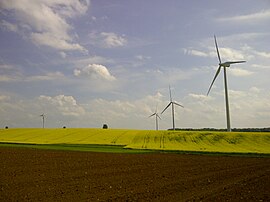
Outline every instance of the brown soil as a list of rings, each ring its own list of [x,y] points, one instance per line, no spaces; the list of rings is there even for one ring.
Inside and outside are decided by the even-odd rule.
[[[103,153],[58,151],[0,147],[0,201],[121,201],[270,201],[270,158],[225,157],[217,156],[185,155],[175,154],[119,154]]]

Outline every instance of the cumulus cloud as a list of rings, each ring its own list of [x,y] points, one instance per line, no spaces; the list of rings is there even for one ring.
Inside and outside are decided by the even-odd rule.
[[[50,109],[50,111],[54,111],[55,113],[59,113],[63,115],[64,116],[79,116],[85,114],[85,111],[83,107],[77,104],[77,102],[73,96],[59,95],[58,95],[54,97],[49,96],[41,95],[38,99],[46,109]]]
[[[37,1],[25,0],[3,0],[0,2],[0,6],[4,11],[13,11],[12,14],[16,21],[16,25],[6,21],[2,21],[2,25],[4,23],[5,27],[12,31],[18,32],[18,28],[28,36],[35,44],[40,45],[48,46],[55,49],[62,50],[71,50],[86,51],[86,49],[80,45],[74,42],[70,32],[73,28],[68,22],[68,18],[72,18],[78,15],[82,15],[87,11],[89,4],[89,0],[81,0],[83,1],[71,0],[67,1],[61,0],[53,1],[41,0]]]
[[[80,68],[74,70],[74,75],[78,77],[81,76],[89,76],[90,78],[97,79],[102,79],[110,81],[113,81],[117,79],[112,75],[111,74],[107,68],[107,67],[104,66],[99,64],[89,64],[89,65],[83,68],[78,69]]]
[[[99,47],[106,48],[113,48],[125,46],[127,44],[127,40],[123,37],[125,36],[120,36],[115,33],[111,32],[105,32],[97,33],[93,32],[89,34],[91,42],[91,44],[101,46]]]

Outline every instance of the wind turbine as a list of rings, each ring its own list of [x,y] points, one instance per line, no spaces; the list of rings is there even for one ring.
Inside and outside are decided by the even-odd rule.
[[[44,113],[39,116],[42,117],[43,128],[44,128],[45,122],[45,114]]]
[[[174,111],[174,105],[176,105],[185,108],[183,106],[179,104],[172,100],[171,91],[171,89],[169,85],[170,100],[169,104],[167,105],[161,113],[162,114],[165,110],[166,112],[166,110],[171,104],[172,108],[172,118],[173,126],[173,130],[175,130],[175,126]]]
[[[156,130],[158,130],[158,118],[161,119],[157,112],[157,106],[156,109],[155,113],[153,113],[153,114],[149,116],[149,118],[155,116],[156,120]]]
[[[217,77],[220,72],[220,71],[223,66],[224,73],[224,77],[225,95],[226,108],[227,126],[227,131],[230,132],[231,132],[230,118],[229,105],[228,91],[227,84],[227,80],[226,69],[228,66],[229,68],[231,64],[239,63],[243,63],[247,61],[229,61],[222,63],[220,55],[216,38],[216,36],[214,36],[216,49],[218,58],[219,60],[219,66],[212,82],[207,93],[207,95],[209,94],[212,87]]]

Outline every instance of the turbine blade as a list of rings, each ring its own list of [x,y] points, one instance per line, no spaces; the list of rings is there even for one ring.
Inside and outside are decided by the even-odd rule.
[[[155,113],[154,113],[147,118],[149,118],[157,114]]]
[[[175,102],[173,103],[175,104],[183,108],[185,107]]]
[[[217,53],[219,61],[220,64],[221,62],[222,64],[220,55],[217,42],[216,37],[214,34],[215,44]]]
[[[161,113],[162,114],[172,103],[171,101]]]
[[[229,61],[225,63],[231,64],[240,63],[245,63],[247,61]]]
[[[155,115],[161,120],[160,116],[157,114]]]
[[[208,91],[207,94],[208,95],[213,85],[213,84],[217,77],[221,69],[221,66],[219,66],[219,67],[212,82]]]

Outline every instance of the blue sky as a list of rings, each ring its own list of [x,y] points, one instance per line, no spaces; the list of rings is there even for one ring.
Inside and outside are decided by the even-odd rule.
[[[171,85],[173,99],[186,108],[176,108],[176,128],[194,128],[211,127],[226,128],[223,75],[219,75],[209,96],[205,96],[218,67],[218,63],[213,36],[217,36],[222,60],[246,60],[247,63],[232,65],[228,70],[229,93],[232,127],[269,127],[270,119],[270,82],[269,78],[270,68],[270,1],[266,0],[255,1],[251,0],[205,1],[151,0],[147,1],[101,0],[68,0],[0,0],[0,13],[0,127],[42,127],[41,113],[46,115],[46,127],[100,127],[106,122],[110,128],[155,129],[155,119],[148,118],[158,107],[158,112],[162,111],[169,102],[169,85]],[[161,114],[160,129],[172,128],[171,114],[169,110]]]

